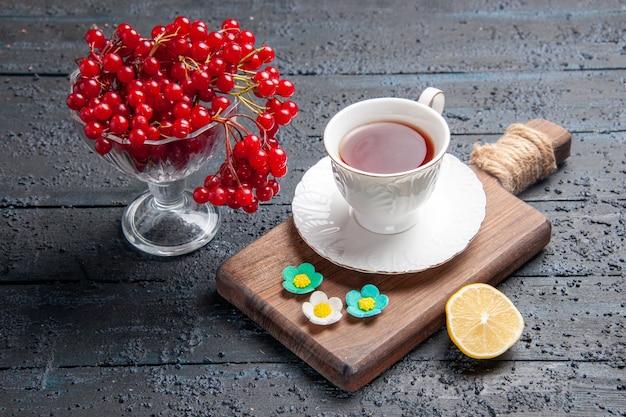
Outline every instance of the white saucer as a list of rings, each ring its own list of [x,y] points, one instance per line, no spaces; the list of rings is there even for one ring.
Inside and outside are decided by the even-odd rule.
[[[486,198],[482,184],[471,169],[452,155],[446,154],[443,159],[439,180],[431,197],[418,212],[419,222],[406,232],[390,235],[375,234],[364,229],[352,218],[349,207],[335,185],[329,157],[325,157],[307,171],[296,188],[292,206],[293,216],[296,228],[306,243],[321,256],[340,266],[367,273],[397,274],[422,271],[443,264],[463,251],[478,232],[485,216]]]

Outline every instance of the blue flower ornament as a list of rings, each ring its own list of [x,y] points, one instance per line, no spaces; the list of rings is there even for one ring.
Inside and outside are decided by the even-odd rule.
[[[385,295],[380,293],[379,289],[374,284],[366,284],[360,291],[354,290],[349,291],[346,296],[347,312],[353,316],[359,318],[364,318],[373,316],[381,313],[382,311],[388,304],[389,298]]]

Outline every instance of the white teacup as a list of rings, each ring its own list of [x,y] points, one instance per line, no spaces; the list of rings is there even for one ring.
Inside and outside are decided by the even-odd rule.
[[[339,190],[351,208],[352,215],[361,226],[370,231],[381,234],[391,234],[403,232],[414,226],[418,219],[418,209],[432,194],[438,179],[441,163],[450,143],[450,133],[448,125],[441,115],[445,102],[443,91],[429,87],[420,96],[418,101],[399,98],[374,98],[355,103],[341,110],[330,120],[325,129],[323,139],[326,150],[331,159],[334,178]],[[361,170],[347,164],[340,155],[342,140],[355,128],[375,122],[394,122],[409,126],[422,133],[430,139],[434,150],[432,159],[419,167],[400,172],[382,174]]]

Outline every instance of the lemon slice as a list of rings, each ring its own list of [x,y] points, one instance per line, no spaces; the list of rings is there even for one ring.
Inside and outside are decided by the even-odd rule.
[[[504,294],[491,285],[480,283],[474,283],[463,287],[450,297],[445,306],[447,331],[454,344],[467,356],[477,359],[489,359],[501,355],[517,342],[521,336],[524,326],[524,320],[517,308]]]

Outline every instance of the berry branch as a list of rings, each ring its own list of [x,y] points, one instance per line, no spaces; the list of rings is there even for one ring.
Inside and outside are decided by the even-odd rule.
[[[257,48],[255,34],[241,28],[238,21],[231,19],[224,21],[219,30],[210,31],[205,21],[179,16],[167,25],[157,25],[152,29],[150,37],[142,37],[130,24],[121,23],[109,39],[100,29],[93,28],[86,32],[85,40],[89,48],[89,55],[77,60],[78,72],[66,101],[67,106],[78,115],[83,124],[85,136],[94,141],[94,149],[104,156],[116,146],[122,146],[138,167],[143,169],[156,161],[182,165],[186,152],[194,152],[197,147],[189,136],[213,122],[224,125],[226,157],[217,172],[206,177],[204,184],[194,190],[193,197],[197,202],[224,205],[251,213],[258,209],[259,202],[268,201],[278,193],[280,188],[277,179],[287,173],[287,156],[276,137],[280,127],[288,124],[299,113],[297,104],[289,99],[295,92],[295,86],[290,80],[282,78],[277,68],[269,65],[275,58],[275,50],[264,43]],[[181,156],[181,146],[167,147],[173,138],[188,141]],[[250,113],[239,112],[240,105],[246,108]]]

